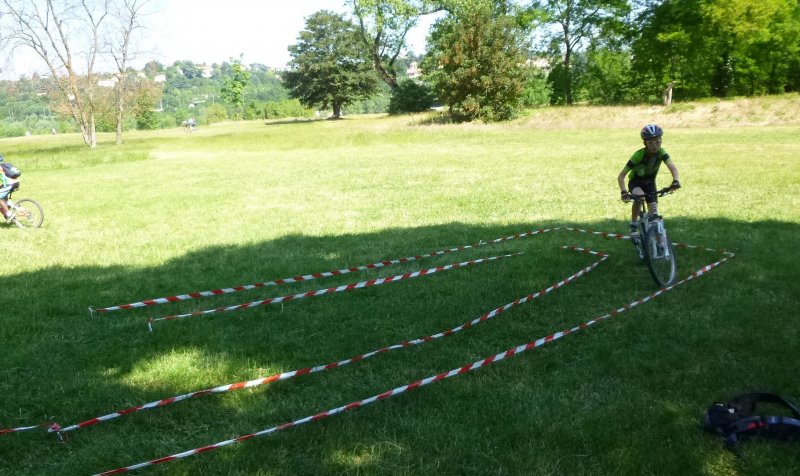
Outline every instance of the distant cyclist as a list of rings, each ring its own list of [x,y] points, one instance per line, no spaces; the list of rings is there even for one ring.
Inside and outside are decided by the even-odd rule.
[[[653,213],[657,215],[657,193],[656,179],[661,163],[665,164],[671,173],[673,180],[670,188],[676,190],[681,187],[678,170],[672,161],[668,153],[661,147],[663,133],[663,129],[655,124],[648,124],[639,132],[645,147],[636,151],[623,168],[618,177],[618,181],[622,200],[627,203],[632,199],[632,195],[646,195],[648,205]],[[637,229],[636,224],[639,214],[639,208],[635,202],[632,207],[630,228],[633,234]],[[628,180],[627,189],[625,183],[626,176]]]
[[[0,167],[0,212],[7,221],[13,219],[13,212],[10,211],[7,205],[6,199],[10,193],[19,187],[19,179],[8,177],[5,173],[5,168]],[[4,163],[6,161],[1,153],[0,156],[0,163]]]

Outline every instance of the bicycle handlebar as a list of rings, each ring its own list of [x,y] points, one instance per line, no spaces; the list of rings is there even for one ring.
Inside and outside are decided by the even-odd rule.
[[[659,197],[663,197],[664,195],[673,193],[674,190],[670,187],[666,187],[653,193]],[[636,201],[644,201],[649,194],[642,195],[631,195],[631,200]]]

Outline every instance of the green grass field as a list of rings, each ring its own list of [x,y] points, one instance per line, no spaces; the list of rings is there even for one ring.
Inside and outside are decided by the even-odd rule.
[[[630,242],[559,231],[380,269],[142,309],[90,316],[87,308],[259,282],[410,256],[539,229],[566,226],[624,233],[630,208],[619,201],[616,175],[638,144],[638,127],[654,119],[667,127],[664,145],[680,168],[683,190],[662,200],[661,208],[673,241],[731,250],[738,256],[715,270],[612,319],[491,366],[323,420],[140,471],[144,474],[569,474],[798,474],[800,463],[798,444],[760,440],[744,442],[740,459],[723,449],[722,440],[697,428],[709,404],[754,390],[777,392],[800,402],[800,382],[797,378],[800,235],[800,121],[793,117],[771,126],[760,117],[732,113],[708,121],[654,108],[604,110],[551,108],[507,124],[438,125],[426,117],[354,117],[341,121],[218,124],[187,135],[179,130],[127,134],[121,148],[105,135],[96,151],[83,148],[77,135],[0,140],[0,152],[23,169],[23,186],[15,198],[35,198],[45,207],[44,227],[33,232],[0,225],[5,254],[0,263],[0,429],[54,421],[64,426],[163,398],[350,358],[376,349],[448,330],[572,275],[597,258],[560,248],[572,244],[608,253],[610,259],[571,284],[454,335],[336,369],[248,389],[191,399],[74,431],[63,444],[42,430],[0,435],[0,474],[91,474],[173,454],[279,425],[465,365],[595,318],[656,291],[645,267],[636,261]],[[213,315],[157,323],[147,332],[148,318],[238,304],[513,252],[523,255],[374,287]],[[680,277],[721,258],[718,252],[678,250]],[[787,96],[778,108],[800,111],[800,97]]]

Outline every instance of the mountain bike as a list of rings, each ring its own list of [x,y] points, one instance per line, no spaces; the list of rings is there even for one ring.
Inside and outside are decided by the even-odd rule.
[[[20,228],[38,228],[42,225],[44,216],[42,207],[34,200],[26,198],[15,201],[11,199],[12,194],[17,190],[12,190],[6,198],[7,205],[13,216],[10,221]]]
[[[639,258],[646,263],[652,277],[659,286],[666,287],[674,282],[677,272],[677,261],[663,221],[663,217],[652,212],[646,205],[646,195],[635,195],[631,197],[639,208],[639,218],[636,224],[639,236],[632,234],[631,238]],[[667,187],[656,192],[657,197],[662,197],[667,194],[672,193],[673,189]]]

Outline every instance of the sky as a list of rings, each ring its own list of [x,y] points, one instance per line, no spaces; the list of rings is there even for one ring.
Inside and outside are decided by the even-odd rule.
[[[280,0],[276,1],[250,0],[151,0],[148,4],[149,14],[142,20],[147,26],[139,42],[141,52],[134,63],[138,69],[150,60],[156,60],[167,66],[180,59],[209,64],[224,62],[243,54],[243,64],[260,63],[270,67],[283,68],[290,59],[287,47],[297,42],[298,33],[305,27],[305,18],[320,10],[327,10],[343,14],[349,11],[342,0]],[[29,75],[35,72],[45,73],[41,60],[19,49],[9,63],[3,62],[1,76],[5,79],[16,79],[21,75]],[[421,19],[420,23],[407,37],[409,49],[418,55],[424,52],[426,34],[434,19],[429,16]]]

